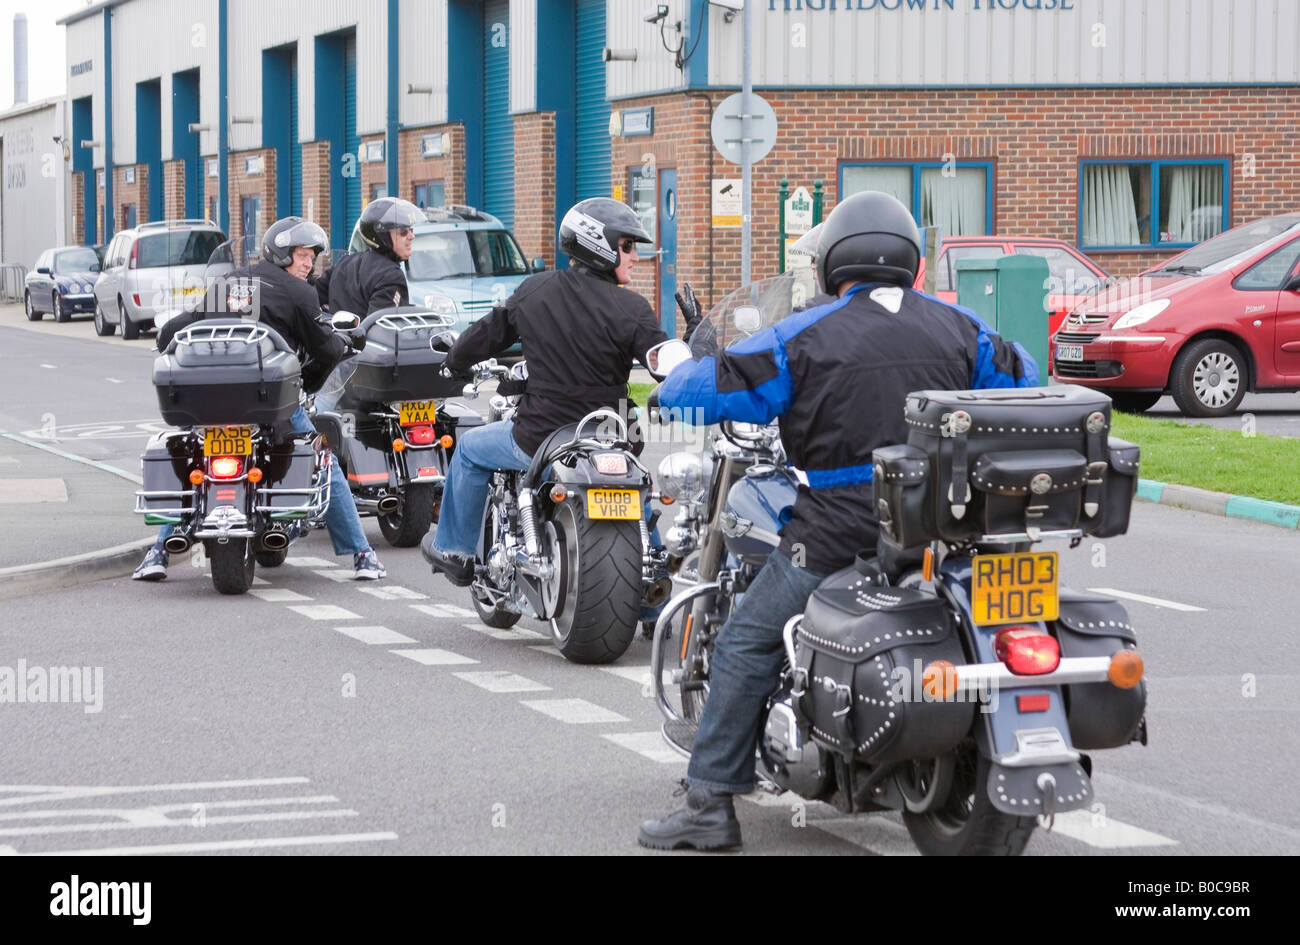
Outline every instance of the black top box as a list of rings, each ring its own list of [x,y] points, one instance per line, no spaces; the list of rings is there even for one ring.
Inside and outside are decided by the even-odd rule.
[[[367,345],[355,358],[353,372],[339,401],[339,408],[412,400],[440,399],[459,395],[463,389],[463,380],[442,377],[441,372],[446,353],[432,350],[429,344],[433,337],[449,328],[446,319],[413,305],[376,311],[361,322],[366,334]]]

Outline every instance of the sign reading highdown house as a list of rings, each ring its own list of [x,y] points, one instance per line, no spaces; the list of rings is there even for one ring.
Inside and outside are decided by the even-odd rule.
[[[772,12],[817,11],[833,11],[914,10],[918,11],[933,10],[957,10],[961,9],[988,10],[1074,11],[1075,0],[768,0],[768,10]]]

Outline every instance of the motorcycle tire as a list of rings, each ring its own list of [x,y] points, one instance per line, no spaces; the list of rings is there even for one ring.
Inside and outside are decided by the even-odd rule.
[[[991,763],[979,753],[971,740],[956,749],[951,788],[946,799],[922,813],[903,811],[903,820],[914,843],[922,855],[959,856],[1014,856],[1022,853],[1037,822],[1034,817],[1019,817],[1001,812],[994,807],[987,794],[987,784]]]
[[[690,630],[686,630],[686,619],[682,620],[681,638],[685,641],[684,645],[679,688],[683,718],[698,726],[708,697],[712,654],[717,634],[726,618],[727,602],[720,602],[717,597],[704,597],[690,612]],[[710,618],[717,620],[713,633],[703,632],[703,622]]]
[[[245,594],[252,586],[256,562],[256,558],[249,539],[232,539],[222,544],[212,540],[205,543],[205,549],[210,562],[211,572],[214,588],[220,593],[230,595]]]
[[[581,664],[601,664],[616,661],[628,648],[637,632],[642,596],[642,553],[640,523],[633,521],[589,520],[582,506],[574,502],[560,502],[554,510],[554,523],[562,561],[553,556],[565,585],[561,613],[550,620],[553,642],[567,660]]]
[[[482,623],[491,628],[498,629],[510,629],[521,619],[522,614],[510,611],[487,600],[480,600],[479,596],[471,588],[471,597],[476,611]]]
[[[258,566],[266,568],[273,568],[281,566],[285,561],[287,557],[288,549],[286,548],[272,550],[264,549],[260,549],[255,552],[255,559]]]
[[[378,516],[380,531],[387,542],[394,547],[412,547],[418,545],[433,523],[434,483],[418,483],[405,486],[401,498],[401,504],[396,512]]]

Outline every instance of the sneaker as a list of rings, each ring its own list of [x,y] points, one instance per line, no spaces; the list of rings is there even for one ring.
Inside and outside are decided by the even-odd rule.
[[[685,803],[677,810],[660,820],[649,820],[642,823],[638,838],[640,845],[654,849],[670,850],[686,847],[702,850],[714,850],[740,846],[741,842],[740,826],[735,815],[732,795],[697,786],[688,787],[683,783],[686,795]]]
[[[151,547],[140,564],[132,574],[132,580],[158,581],[166,578],[169,559],[168,553],[160,547]]]
[[[422,554],[435,573],[442,572],[454,586],[463,587],[472,585],[474,576],[474,562],[466,556],[442,551],[434,548],[434,534],[430,533],[425,536],[420,545]]]
[[[386,572],[373,549],[354,555],[354,580],[375,580],[386,577]]]

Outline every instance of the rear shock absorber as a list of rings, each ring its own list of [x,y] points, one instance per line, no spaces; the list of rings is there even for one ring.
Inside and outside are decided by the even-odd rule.
[[[533,503],[532,490],[527,488],[521,488],[518,493],[518,511],[520,527],[524,541],[524,549],[529,558],[535,558],[538,554],[538,544]]]

